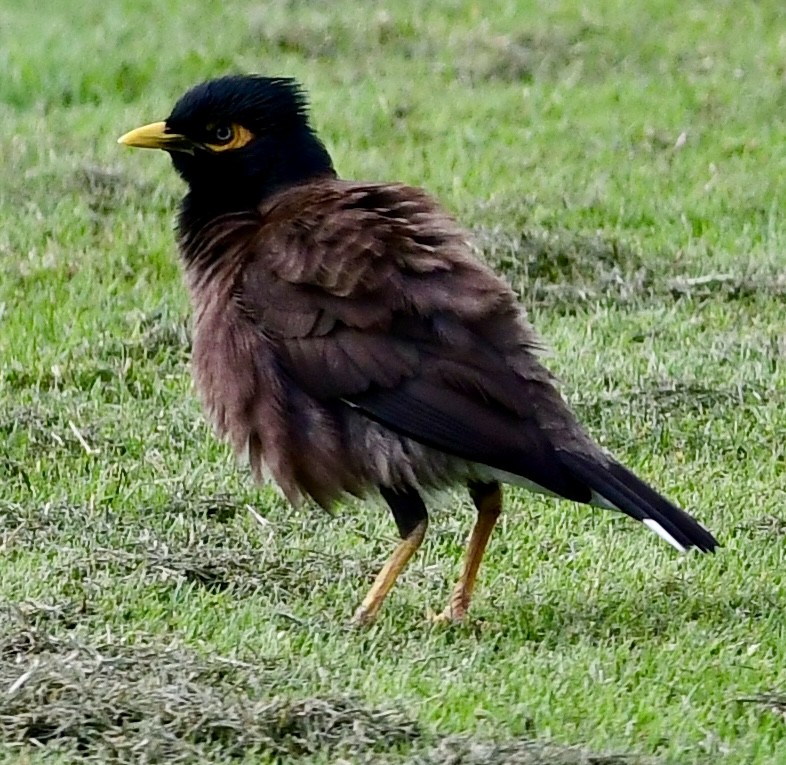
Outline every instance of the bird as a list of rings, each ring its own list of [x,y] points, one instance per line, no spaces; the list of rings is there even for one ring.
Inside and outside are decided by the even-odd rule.
[[[390,509],[400,539],[355,612],[354,624],[372,624],[397,578],[423,542],[429,522],[426,500],[441,488],[466,487],[476,510],[458,581],[437,621],[456,623],[466,618],[486,548],[503,507],[502,485],[514,485],[586,505],[615,510],[641,522],[679,551],[713,552],[719,543],[703,525],[645,483],[595,442],[573,414],[550,371],[541,362],[543,346],[510,285],[473,251],[470,234],[425,190],[402,183],[356,181],[340,178],[327,148],[312,127],[307,93],[294,78],[234,73],[198,84],[179,98],[166,119],[131,130],[117,140],[124,146],[164,150],[187,187],[177,218],[178,247],[192,307],[192,371],[203,407],[217,434],[249,463],[254,480],[272,478],[293,507],[309,500],[328,509],[348,498],[382,498]]]

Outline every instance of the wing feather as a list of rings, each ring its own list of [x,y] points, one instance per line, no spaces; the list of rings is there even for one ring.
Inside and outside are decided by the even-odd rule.
[[[652,527],[677,547],[712,549],[716,540],[688,516],[599,450],[574,418],[536,355],[541,346],[508,285],[474,257],[459,227],[422,191],[399,185],[359,184],[328,180],[283,192],[260,211],[262,223],[236,293],[239,302],[258,330],[273,342],[282,371],[298,389],[327,407],[348,406],[392,431],[453,456],[524,478],[559,496],[582,502],[602,500]]]
[[[282,366],[297,385],[319,401],[343,401],[394,431],[458,457],[518,474],[562,496],[586,501],[590,492],[553,457],[553,446],[541,427],[539,412],[549,413],[552,419],[573,423],[548,374],[534,356],[538,343],[517,306],[511,288],[472,255],[458,226],[422,192],[402,186],[354,185],[331,181],[304,200],[302,194],[277,200],[272,210],[263,211],[264,224],[258,240],[265,246],[244,273],[241,300],[265,333],[277,341]]]

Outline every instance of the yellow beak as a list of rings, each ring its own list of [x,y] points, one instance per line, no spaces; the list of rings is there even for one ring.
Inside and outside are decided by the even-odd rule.
[[[142,126],[124,134],[118,139],[118,143],[129,147],[159,149],[170,151],[193,151],[193,144],[184,136],[180,134],[169,132],[165,122],[161,121]]]

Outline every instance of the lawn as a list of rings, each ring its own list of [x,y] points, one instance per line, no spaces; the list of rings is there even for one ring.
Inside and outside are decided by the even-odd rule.
[[[351,762],[562,765],[627,763],[777,765],[786,762],[786,75],[786,6],[779,0],[744,3],[698,0],[503,2],[393,0],[384,6],[360,2],[139,0],[5,1],[0,9],[0,606],[0,760],[19,762]],[[315,123],[345,178],[401,180],[426,187],[473,231],[480,252],[510,278],[549,349],[548,361],[582,419],[602,443],[713,529],[724,546],[716,556],[680,555],[630,519],[510,490],[508,510],[491,545],[469,624],[449,629],[430,626],[425,613],[440,608],[451,589],[473,513],[463,492],[438,497],[428,540],[371,630],[350,630],[345,624],[395,540],[394,524],[380,504],[350,503],[333,517],[310,506],[293,512],[271,488],[257,488],[206,426],[190,383],[188,306],[174,246],[173,215],[183,188],[163,154],[124,151],[114,140],[133,126],[163,118],[181,91],[200,80],[235,70],[294,75],[310,90]]]

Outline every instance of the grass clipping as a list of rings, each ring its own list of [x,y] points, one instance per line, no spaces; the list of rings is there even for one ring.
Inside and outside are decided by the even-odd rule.
[[[248,761],[281,762],[312,761],[315,756],[335,762],[441,765],[631,765],[637,760],[616,756],[593,755],[577,748],[560,748],[524,739],[490,742],[463,735],[440,736],[422,731],[417,723],[398,711],[375,709],[343,697],[293,699],[274,694],[290,668],[271,664],[255,665],[227,658],[203,656],[190,649],[139,642],[132,644],[87,644],[78,640],[73,629],[79,617],[79,606],[47,608],[31,604],[0,609],[0,737],[4,747],[19,750],[32,748],[62,753],[72,762],[133,763],[165,763]]]
[[[6,745],[30,745],[68,751],[72,756],[115,763],[174,762],[239,759],[255,752],[275,758],[303,758],[320,751],[331,750],[361,753],[381,744],[395,746],[417,737],[416,725],[394,712],[370,710],[345,699],[289,699],[265,696],[258,680],[274,681],[270,671],[226,659],[206,659],[190,651],[146,645],[85,646],[70,639],[56,639],[33,630],[18,631],[0,642],[0,737]]]

